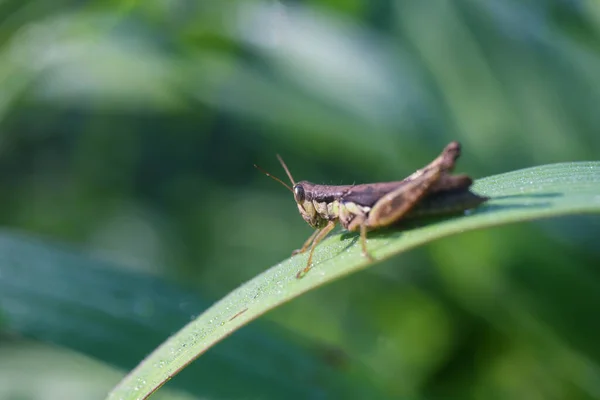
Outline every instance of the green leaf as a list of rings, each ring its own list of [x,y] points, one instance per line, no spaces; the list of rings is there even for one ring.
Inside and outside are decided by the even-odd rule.
[[[310,290],[374,264],[362,257],[356,235],[342,233],[330,237],[319,245],[314,258],[314,268],[302,279],[296,279],[296,273],[305,266],[306,255],[290,258],[264,272],[232,292],[182,329],[158,348],[124,379],[109,395],[108,399],[136,399],[145,398],[166,382],[171,377],[212,346],[244,325],[270,310]],[[369,237],[368,248],[379,261],[440,238],[468,231],[512,223],[551,217],[587,213],[600,213],[600,162],[578,162],[543,166],[521,170],[481,179],[473,186],[475,192],[491,197],[489,202],[464,216],[446,219],[435,223],[420,222],[421,226],[412,225],[404,230],[387,230],[383,232],[375,232]]]

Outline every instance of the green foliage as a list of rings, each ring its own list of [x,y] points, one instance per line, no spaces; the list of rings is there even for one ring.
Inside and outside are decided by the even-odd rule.
[[[208,308],[208,303],[196,294],[147,275],[125,270],[117,266],[78,254],[72,250],[11,232],[3,232],[0,236],[0,312],[5,318],[0,322],[3,330],[14,331],[42,342],[52,343],[87,355],[124,370],[131,369],[152,349],[190,320],[190,316]],[[315,347],[301,346],[301,341],[290,333],[265,324],[263,329],[257,326],[234,336],[227,344],[206,355],[204,362],[194,364],[177,381],[177,387],[192,392],[202,391],[206,396],[222,397],[263,396],[277,399],[294,392],[296,398],[314,397],[319,393],[335,398],[346,397],[351,390],[357,396],[376,398],[380,397],[373,389],[363,388],[352,382],[348,376],[325,362]],[[33,354],[46,355],[47,350],[39,348]],[[288,377],[278,377],[280,369],[287,371]],[[230,385],[232,379],[237,385]]]
[[[121,368],[112,375],[121,377],[168,335],[204,310],[206,306],[290,254],[312,231],[299,217],[289,192],[251,167],[255,163],[281,177],[275,154],[281,153],[296,178],[326,184],[398,180],[428,162],[451,140],[461,141],[464,150],[456,171],[478,178],[534,166],[599,160],[600,15],[595,1],[523,0],[391,1],[344,0],[278,1],[60,1],[6,0],[0,3],[0,219],[3,229],[70,243],[84,254],[72,264],[87,266],[89,258],[105,259],[121,270],[136,269],[136,275],[111,275],[105,297],[89,288],[101,277],[80,267],[85,279],[70,281],[59,265],[45,276],[27,262],[19,268],[19,282],[30,282],[35,292],[13,283],[0,262],[0,398],[26,397],[36,400],[60,394],[80,381],[55,373],[73,354]],[[580,215],[507,225],[445,237],[299,297],[265,315],[253,336],[278,347],[257,346],[266,365],[277,365],[279,353],[307,368],[293,371],[311,379],[306,390],[321,388],[332,397],[347,390],[374,398],[598,398],[600,353],[595,314],[600,305],[598,279],[600,222],[596,216]],[[222,359],[216,354],[227,349],[226,341],[197,362],[211,374],[184,371],[172,384],[198,397],[228,397],[221,384],[233,377],[244,392],[262,398],[282,398],[280,389],[298,386],[295,379],[262,369],[261,379],[249,373],[258,358],[237,348]],[[566,196],[536,198],[517,196],[530,180],[525,176],[510,190],[513,197],[498,200],[461,222],[484,223],[486,216],[503,215],[517,220],[531,210],[548,212]],[[152,320],[136,326],[88,309],[86,300],[94,299],[93,309],[115,312],[109,288],[119,288],[122,310],[138,304],[163,304],[174,309],[180,296],[193,296],[192,308],[146,315]],[[339,252],[355,236],[334,236],[317,255],[326,258],[328,245],[337,250],[307,277],[333,276],[324,263],[355,255],[355,247]],[[407,244],[415,231],[375,233],[369,241],[381,257],[388,254],[387,240]],[[46,372],[15,363],[55,343],[60,346],[44,354]],[[459,221],[453,219],[415,230],[441,232]],[[594,207],[598,199],[570,199],[574,208]],[[80,384],[81,398],[92,398],[97,386]],[[48,300],[61,292],[71,297],[63,303]],[[102,382],[107,393],[117,381],[115,377]],[[341,385],[326,386],[330,376]],[[16,324],[17,318],[29,318],[28,324]]]

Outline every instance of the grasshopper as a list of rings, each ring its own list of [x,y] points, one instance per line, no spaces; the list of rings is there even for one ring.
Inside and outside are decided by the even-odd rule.
[[[331,232],[338,222],[347,230],[351,232],[359,231],[362,253],[368,260],[375,260],[367,248],[367,232],[390,226],[404,219],[419,217],[436,216],[463,212],[484,203],[488,198],[472,193],[469,189],[473,181],[468,175],[450,175],[462,150],[458,142],[452,142],[444,148],[441,154],[428,165],[399,181],[352,185],[320,185],[305,181],[296,182],[280,155],[276,155],[291,182],[292,186],[254,165],[268,176],[281,183],[292,192],[299,211],[303,219],[316,230],[306,241],[301,248],[293,251],[292,255],[303,253],[309,250],[308,260],[305,268],[298,272],[297,278],[303,277],[312,267],[312,260],[314,251],[319,242]]]

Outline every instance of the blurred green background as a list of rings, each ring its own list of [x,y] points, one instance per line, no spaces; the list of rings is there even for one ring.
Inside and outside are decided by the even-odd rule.
[[[284,179],[274,154],[282,154],[296,179],[331,184],[400,179],[433,159],[448,141],[459,140],[464,148],[458,169],[476,178],[531,166],[566,161],[597,160],[600,152],[600,4],[595,0],[439,0],[194,1],[190,0],[68,1],[3,0],[0,4],[0,305],[0,399],[100,399],[130,369],[165,338],[226,293],[287,256],[312,233],[299,216],[290,192],[252,167],[254,163]],[[600,399],[600,218],[587,215],[475,232],[445,239],[308,294],[280,308],[227,339],[168,384],[165,398],[264,399],[292,398],[487,399]]]

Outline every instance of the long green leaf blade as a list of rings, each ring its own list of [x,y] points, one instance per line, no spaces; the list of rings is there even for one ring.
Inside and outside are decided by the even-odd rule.
[[[330,237],[319,246],[314,258],[314,268],[302,279],[295,278],[297,272],[305,265],[306,255],[290,258],[264,272],[232,292],[160,346],[121,382],[107,398],[112,399],[144,399],[179,371],[216,343],[244,325],[270,310],[310,290],[341,277],[365,268],[374,264],[362,257],[355,234],[338,234]],[[488,203],[467,215],[443,220],[436,223],[419,223],[423,226],[412,226],[404,230],[389,230],[371,235],[367,245],[374,256],[381,260],[443,237],[468,231],[507,224],[544,218],[587,213],[600,213],[600,162],[581,162],[549,165],[520,170],[482,179],[476,182],[474,191],[492,198]]]

